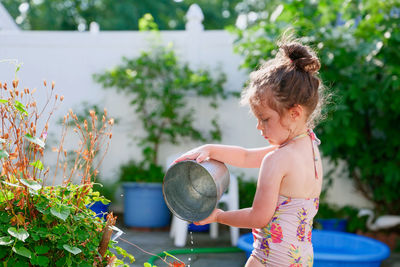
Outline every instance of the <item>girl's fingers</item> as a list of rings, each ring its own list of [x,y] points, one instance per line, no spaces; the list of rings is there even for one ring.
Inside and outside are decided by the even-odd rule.
[[[191,154],[185,154],[177,158],[173,163],[177,163],[181,161],[188,160],[192,160],[197,158],[198,154],[199,153],[193,153]]]
[[[197,157],[196,161],[199,163],[200,163],[210,158],[205,154],[201,154]]]

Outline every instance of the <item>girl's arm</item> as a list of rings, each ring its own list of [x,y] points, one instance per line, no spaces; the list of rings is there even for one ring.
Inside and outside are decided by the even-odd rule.
[[[196,160],[197,162],[201,162],[209,158],[217,160],[233,166],[244,168],[259,168],[263,159],[265,155],[277,148],[277,146],[270,146],[261,148],[249,149],[237,146],[222,145],[214,144],[207,144],[194,149],[184,154],[174,161],[177,162],[190,159],[191,160]]]
[[[205,224],[213,222],[216,222],[236,227],[245,228],[261,228],[267,225],[271,219],[275,211],[278,199],[280,186],[282,179],[286,172],[286,167],[280,153],[273,153],[268,155],[263,159],[261,167],[255,196],[252,207],[233,211],[224,211],[217,209],[206,219],[196,223],[199,224]]]

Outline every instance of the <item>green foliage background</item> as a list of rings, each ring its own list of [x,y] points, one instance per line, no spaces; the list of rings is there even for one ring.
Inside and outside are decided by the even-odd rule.
[[[400,186],[400,141],[398,137],[400,132],[400,79],[400,54],[398,50],[400,43],[400,2],[393,0],[384,1],[372,0],[332,1],[328,0],[314,1],[287,1],[277,1],[261,9],[253,9],[258,14],[267,14],[266,18],[256,20],[244,29],[230,29],[238,35],[235,48],[236,52],[245,56],[242,67],[251,70],[255,69],[265,60],[273,56],[277,51],[276,41],[284,31],[291,27],[297,36],[301,36],[303,41],[317,50],[322,64],[320,72],[323,80],[332,96],[324,111],[326,118],[316,129],[322,141],[321,147],[323,154],[331,159],[336,165],[343,160],[346,164],[346,175],[355,181],[356,186],[364,196],[375,204],[377,211],[384,213],[400,214],[400,205],[392,205],[400,201],[398,190]]]
[[[14,18],[20,16],[25,18],[20,26],[24,29],[39,30],[77,30],[78,24],[83,23],[87,30],[91,21],[96,21],[102,30],[138,30],[138,20],[147,13],[153,14],[156,22],[162,30],[173,29],[184,29],[185,21],[185,16],[191,4],[196,3],[201,7],[205,17],[203,23],[206,29],[221,29],[228,25],[234,24],[236,17],[235,7],[239,0],[187,0],[183,1],[165,0],[160,1],[108,0],[71,0],[67,1],[63,0],[0,0]],[[23,3],[29,3],[30,7],[26,15],[20,15],[19,6]]]

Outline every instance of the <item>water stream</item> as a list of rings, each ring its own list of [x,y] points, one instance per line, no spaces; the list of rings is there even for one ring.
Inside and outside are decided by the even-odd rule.
[[[194,246],[193,237],[193,233],[194,232],[190,231],[190,245],[191,253],[188,258],[188,265],[186,266],[190,267],[191,265],[191,259],[193,251]]]

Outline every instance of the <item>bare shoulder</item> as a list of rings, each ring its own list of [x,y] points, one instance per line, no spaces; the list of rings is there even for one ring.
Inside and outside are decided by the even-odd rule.
[[[294,157],[293,151],[291,151],[291,148],[287,147],[282,147],[284,148],[277,149],[266,154],[263,160],[263,164],[265,162],[267,165],[272,164],[276,166],[283,167],[289,163],[293,161]]]
[[[291,152],[285,148],[280,148],[282,149],[277,149],[266,154],[264,158],[263,159],[261,166],[262,169],[266,169],[269,173],[274,173],[274,176],[279,177],[283,177],[287,174],[289,163],[293,161],[292,158],[293,156]]]

